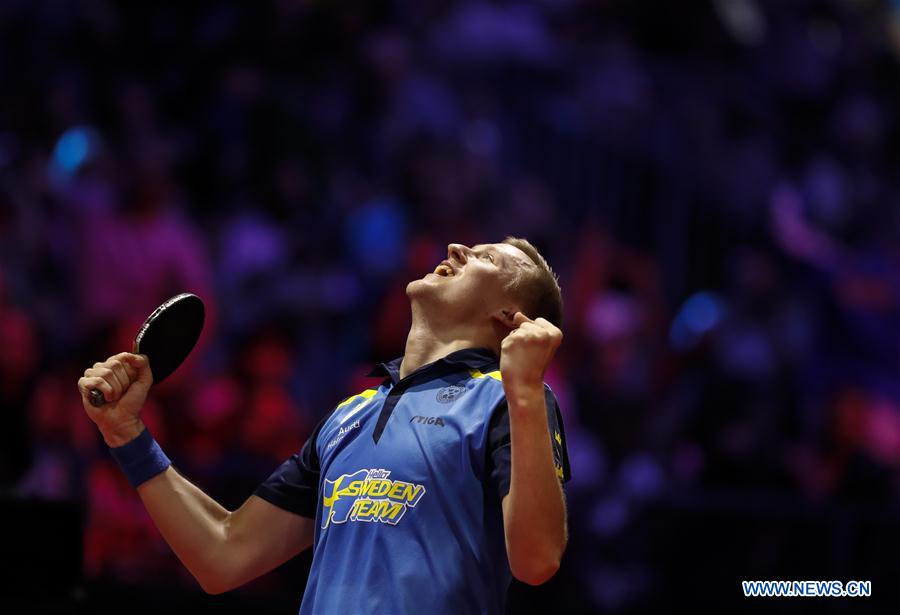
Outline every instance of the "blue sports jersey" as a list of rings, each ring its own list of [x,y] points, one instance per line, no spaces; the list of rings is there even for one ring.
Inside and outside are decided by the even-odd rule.
[[[285,461],[254,493],[281,508],[315,519],[313,563],[299,613],[395,613],[503,613],[507,588],[511,579],[505,547],[501,501],[509,489],[510,457],[509,423],[498,360],[488,349],[468,349],[455,352],[399,379],[400,359],[378,365],[372,374],[387,376],[381,385],[345,399],[323,418],[301,451]],[[554,394],[545,384],[549,428],[558,476],[566,482],[570,473],[561,418]]]

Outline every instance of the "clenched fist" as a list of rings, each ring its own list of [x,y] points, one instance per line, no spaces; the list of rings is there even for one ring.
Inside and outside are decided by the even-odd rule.
[[[514,328],[501,342],[500,370],[507,398],[514,398],[520,395],[538,393],[543,394],[543,379],[548,366],[563,338],[562,331],[544,318],[532,320],[519,311],[514,316]]]
[[[109,447],[118,447],[137,437],[145,429],[139,415],[153,380],[151,371],[146,356],[124,352],[113,356],[101,363],[95,363],[93,367],[86,370],[78,382],[84,408],[90,418],[97,426]],[[90,393],[91,389],[98,389],[103,395],[106,403],[98,408],[91,404]]]

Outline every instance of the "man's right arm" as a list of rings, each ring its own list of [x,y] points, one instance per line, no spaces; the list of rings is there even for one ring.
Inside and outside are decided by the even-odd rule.
[[[206,592],[213,594],[221,593],[237,587],[273,569],[312,545],[314,520],[286,511],[256,496],[250,496],[238,510],[229,512],[171,467],[138,487],[138,494],[163,537]]]
[[[251,496],[237,511],[229,512],[170,466],[139,485],[137,491],[155,524],[174,552],[207,592],[220,593],[239,586],[276,567],[312,545],[314,520],[282,509],[256,496]],[[152,375],[145,356],[121,353],[88,369],[78,383],[85,411],[95,423],[109,446],[120,447],[134,440],[146,429],[138,416],[152,381]],[[103,392],[106,403],[98,409],[89,402],[92,388]]]

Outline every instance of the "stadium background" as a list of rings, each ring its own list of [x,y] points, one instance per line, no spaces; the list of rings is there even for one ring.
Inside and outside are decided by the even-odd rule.
[[[894,584],[900,548],[900,461],[898,139],[900,20],[897,1],[713,0],[667,3],[600,0],[172,2],[5,0],[0,9],[0,518],[4,519],[2,596],[20,612],[101,612],[129,604],[129,610],[294,613],[302,595],[308,556],[230,595],[205,596],[163,543],[81,408],[74,382],[86,366],[124,348],[143,317],[164,298],[187,289],[202,295],[211,315],[200,347],[186,366],[150,396],[146,420],[179,469],[223,504],[235,508],[280,461],[298,449],[321,414],[363,385],[369,364],[401,354],[409,317],[404,285],[444,259],[448,242],[479,243],[519,234],[537,243],[559,274],[566,304],[565,339],[548,379],[560,397],[574,476],[568,488],[571,540],[562,570],[542,588],[513,587],[510,612],[662,612],[677,604],[739,609],[761,606],[740,596],[740,579],[872,579],[874,599],[815,601],[828,612],[872,612],[900,604]],[[797,605],[769,600],[768,613]]]

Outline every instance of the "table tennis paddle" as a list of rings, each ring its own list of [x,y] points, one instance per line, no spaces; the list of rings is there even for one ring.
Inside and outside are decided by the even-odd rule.
[[[187,357],[195,345],[202,331],[205,314],[204,304],[198,296],[191,293],[182,293],[169,299],[153,311],[140,328],[134,339],[132,353],[147,355],[153,378],[153,384],[158,384],[171,374]],[[101,391],[94,389],[90,391],[90,403],[96,407],[101,407],[106,401]]]

